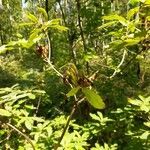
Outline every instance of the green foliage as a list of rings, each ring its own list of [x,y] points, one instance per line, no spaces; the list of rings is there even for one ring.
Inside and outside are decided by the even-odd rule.
[[[105,105],[101,97],[97,94],[96,93],[94,90],[86,88],[83,88],[82,91],[85,95],[85,96],[90,104],[94,107],[98,109],[104,109],[105,107]]]
[[[53,149],[64,150],[85,150],[89,149],[94,150],[148,150],[150,146],[150,93],[149,95],[150,87],[150,64],[149,41],[150,4],[149,0],[100,1],[96,0],[82,1],[84,0],[68,1],[43,1],[26,1],[21,6],[20,1],[2,1],[3,9],[0,15],[1,22],[0,29],[0,149],[6,149],[25,150],[29,149],[42,150],[40,149],[49,150]]]

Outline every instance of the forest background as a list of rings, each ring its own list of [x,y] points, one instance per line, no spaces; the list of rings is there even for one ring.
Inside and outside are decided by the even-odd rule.
[[[150,0],[22,0],[0,0],[0,149],[5,150],[24,150],[28,149],[41,150],[41,149],[48,150],[118,150],[148,150],[150,147],[150,50]]]

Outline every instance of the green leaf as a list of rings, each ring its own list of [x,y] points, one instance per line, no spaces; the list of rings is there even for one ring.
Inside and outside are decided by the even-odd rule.
[[[130,20],[134,15],[135,14],[139,11],[139,7],[136,7],[128,11],[127,15],[127,19]]]
[[[0,47],[0,54],[5,53],[7,49],[6,46],[7,45],[3,45],[1,46]]]
[[[28,97],[31,99],[35,99],[36,97],[34,94],[30,93],[28,93]]]
[[[105,27],[109,27],[117,23],[115,22],[117,21],[110,21],[112,22],[108,22],[104,24],[97,28],[100,29],[98,30],[105,28]]]
[[[126,19],[123,17],[116,14],[114,15],[104,16],[103,19],[106,20],[116,20],[120,22],[123,26],[127,26],[128,23]]]
[[[46,20],[48,20],[48,16],[46,11],[44,11],[46,10],[40,7],[38,7],[38,12],[42,13]]]
[[[145,0],[144,4],[146,5],[150,5],[150,0]],[[142,3],[142,0],[141,1]]]
[[[90,114],[91,118],[97,121],[100,121],[100,118],[95,114]]]
[[[43,119],[39,117],[32,117],[32,120],[39,122],[44,122],[44,119]]]
[[[19,26],[31,26],[35,24],[36,23],[30,22],[26,22],[28,23],[20,23]]]
[[[145,139],[146,140],[150,134],[150,132],[149,131],[145,131],[140,137],[141,139]]]
[[[134,5],[140,2],[142,0],[130,0],[129,3],[130,4]]]
[[[41,30],[39,29],[35,29],[32,33],[32,35],[31,33],[28,40],[31,41],[38,37],[40,35],[38,35]]]
[[[27,18],[34,22],[38,22],[38,19],[32,14],[28,12],[26,15]]]
[[[142,105],[141,104],[141,101],[139,100],[135,100],[128,98],[128,102],[133,105],[138,106]]]
[[[54,25],[50,27],[53,28],[60,30],[58,31],[67,31],[69,29],[67,27],[59,25]]]
[[[144,122],[144,125],[150,128],[150,121],[146,122]]]
[[[60,19],[54,19],[49,21],[48,21],[44,23],[41,29],[46,30],[48,27],[57,29],[61,31],[65,31],[69,29],[68,28],[64,26],[59,25],[60,21]]]
[[[10,117],[11,115],[12,114],[8,111],[4,109],[0,109],[0,116],[5,116]]]
[[[73,96],[77,93],[80,88],[81,87],[75,87],[77,88],[73,88],[67,93],[67,97],[69,97]]]
[[[25,125],[27,129],[31,130],[33,125],[32,124],[31,120],[26,119],[28,120],[25,121]]]
[[[124,40],[125,44],[125,46],[129,46],[138,44],[141,40],[142,39],[136,38],[132,39],[130,39]]]
[[[52,27],[54,25],[59,25],[60,19],[52,19],[54,20],[50,20],[44,23],[42,27],[43,30],[47,29],[48,27]]]
[[[144,111],[148,113],[150,111],[149,107],[144,104],[141,104],[140,108],[143,112]]]
[[[94,90],[86,88],[83,88],[82,91],[85,95],[85,96],[90,104],[94,107],[98,109],[104,109],[105,108],[105,104],[102,99]]]

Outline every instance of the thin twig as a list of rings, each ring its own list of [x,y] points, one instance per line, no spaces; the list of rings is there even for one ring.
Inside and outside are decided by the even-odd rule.
[[[47,35],[48,45],[48,58],[51,62],[51,44],[50,39],[48,33],[45,35]]]
[[[80,30],[80,34],[83,44],[84,52],[87,53],[87,49],[85,39],[83,30],[82,26],[81,13],[81,7],[80,0],[76,0],[77,14],[78,18],[77,16],[78,20],[78,25]],[[86,62],[86,69],[88,75],[89,73],[89,64],[90,63]]]
[[[9,123],[6,123],[6,125],[13,129],[25,138],[31,145],[33,149],[34,150],[35,150],[35,148],[31,140],[28,136],[23,133],[18,129],[14,126]]]
[[[74,105],[68,119],[66,123],[65,128],[64,128],[59,140],[58,143],[54,149],[55,150],[57,150],[58,149],[63,138],[69,126],[71,120],[79,104],[84,101],[84,98],[83,98],[76,103]]]
[[[49,64],[49,65],[57,74],[59,76],[63,78],[63,76],[54,66],[51,62],[51,44],[50,39],[48,35],[48,33],[45,33],[47,37],[48,41],[48,47],[49,53],[48,58],[43,59]],[[61,6],[61,5],[60,4],[60,6]]]
[[[69,37],[72,36],[69,30],[67,32],[68,42],[69,40],[69,46],[73,60],[76,65],[76,57],[75,53],[73,49],[73,40]],[[68,26],[66,19],[65,14],[63,10],[63,8],[60,1],[58,1],[59,6],[62,14],[62,16],[64,23],[64,24],[67,28]]]
[[[126,64],[121,70],[122,71],[124,71],[132,62],[133,61],[135,60],[137,56],[141,54],[143,52],[147,50],[148,49],[141,49],[140,51],[136,53],[137,54],[133,56]]]
[[[63,78],[63,76],[54,66],[50,61],[48,58],[44,60],[49,64],[49,65],[57,74],[59,76]]]
[[[122,65],[125,59],[126,51],[127,50],[124,50],[121,62],[119,64],[116,68],[114,72],[110,77],[110,79],[114,77],[118,72],[118,70]]]
[[[41,101],[41,95],[38,101],[36,109],[35,116],[37,116],[40,105]]]

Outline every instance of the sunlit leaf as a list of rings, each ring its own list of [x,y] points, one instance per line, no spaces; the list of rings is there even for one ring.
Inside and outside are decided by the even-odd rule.
[[[7,49],[6,45],[2,45],[1,47],[0,45],[0,54],[5,53]]]
[[[129,103],[136,106],[140,106],[141,105],[141,101],[139,100],[134,100],[129,98],[128,101]]]
[[[7,117],[11,116],[11,113],[8,111],[4,109],[0,109],[0,116],[7,116]]]
[[[67,27],[59,25],[54,25],[50,27],[53,28],[60,30],[58,31],[67,31],[69,29]]]
[[[128,23],[126,19],[123,17],[116,14],[117,15],[113,15],[105,16],[102,18],[105,20],[116,20],[120,22],[123,26],[127,26]]]
[[[129,10],[127,14],[127,19],[130,20],[134,15],[135,14],[139,11],[139,7],[135,7],[135,8]]]
[[[98,27],[99,30],[105,28],[105,27],[109,27],[117,23],[115,22],[117,21],[110,21],[112,22],[108,22]]]
[[[142,0],[130,0],[129,3],[133,5],[134,5],[140,2]]]
[[[37,17],[32,14],[28,12],[26,15],[27,18],[34,22],[38,22],[38,21]]]
[[[38,7],[38,12],[42,13],[46,20],[48,20],[48,16],[47,13],[44,8]]]
[[[91,118],[95,120],[100,121],[100,119],[96,114],[92,114],[90,113]]]
[[[68,28],[64,26],[60,25],[60,19],[54,19],[49,21],[48,21],[43,24],[42,29],[46,30],[46,29],[50,27],[50,28],[54,28],[60,30],[60,31],[64,31],[68,30]]]
[[[143,103],[140,107],[140,109],[148,113],[150,110],[150,108],[144,104]]]
[[[137,38],[133,39],[130,39],[124,40],[126,46],[129,46],[138,44],[141,40],[142,39],[137,39],[139,38],[135,39]]]
[[[104,109],[105,108],[105,104],[102,99],[94,90],[86,88],[83,88],[82,91],[90,104],[94,107],[98,109]]]
[[[30,130],[31,130],[33,125],[32,124],[31,120],[26,119],[25,124],[26,128]]]
[[[75,87],[77,88],[73,88],[67,93],[67,97],[69,97],[73,96],[77,93],[80,88],[81,87]]]
[[[34,94],[30,93],[28,93],[28,97],[31,99],[35,99],[36,97]]]
[[[142,139],[147,139],[150,134],[150,132],[149,131],[145,131],[140,137]]]
[[[45,120],[39,117],[32,117],[33,120],[39,122],[44,122]]]
[[[34,39],[38,37],[40,35],[38,35],[41,30],[39,29],[35,29],[32,33],[31,35],[30,33],[29,40],[29,41]]]
[[[144,125],[150,128],[150,121],[148,122],[144,122]]]

